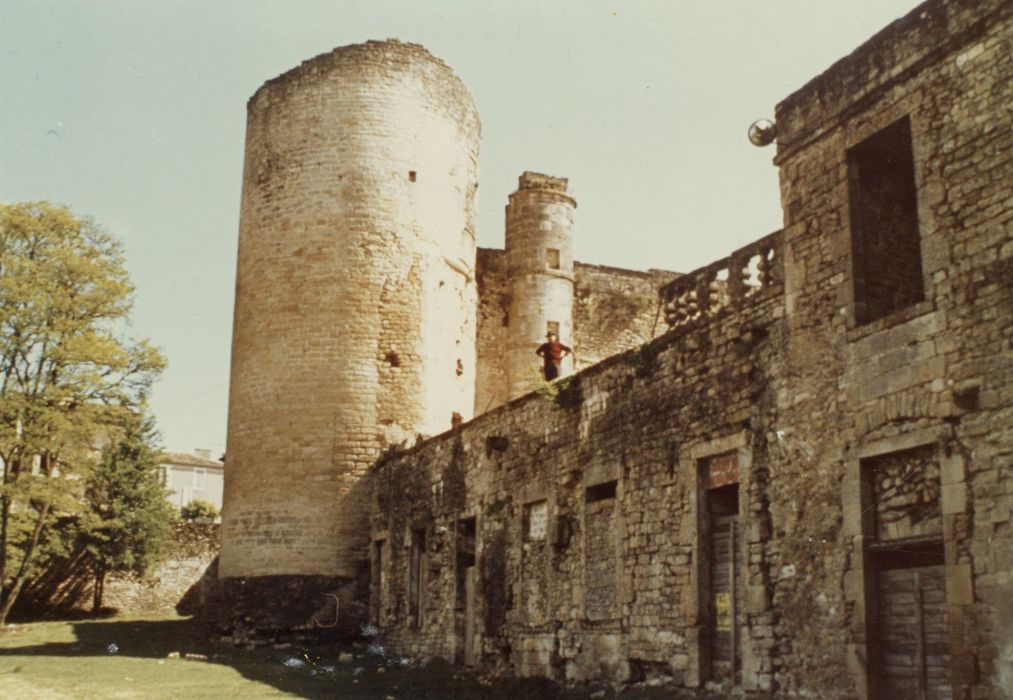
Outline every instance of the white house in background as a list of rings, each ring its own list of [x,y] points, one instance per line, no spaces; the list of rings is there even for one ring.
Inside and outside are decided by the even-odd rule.
[[[165,452],[161,454],[161,470],[162,482],[170,491],[169,499],[177,508],[181,508],[193,500],[201,500],[209,502],[221,509],[223,501],[223,483],[224,463],[210,458],[210,449],[195,449],[193,453]]]

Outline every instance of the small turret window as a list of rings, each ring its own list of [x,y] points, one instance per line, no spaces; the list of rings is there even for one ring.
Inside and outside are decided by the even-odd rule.
[[[559,249],[549,248],[546,251],[547,269],[557,270],[561,269],[560,257],[560,253]]]

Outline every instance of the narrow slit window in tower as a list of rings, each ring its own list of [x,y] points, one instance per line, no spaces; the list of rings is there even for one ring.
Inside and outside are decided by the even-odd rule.
[[[553,270],[557,270],[561,269],[560,257],[560,253],[559,249],[549,248],[546,251],[547,268]]]

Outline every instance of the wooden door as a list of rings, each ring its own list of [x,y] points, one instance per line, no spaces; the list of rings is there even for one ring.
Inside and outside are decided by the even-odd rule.
[[[874,698],[888,700],[951,700],[952,694],[949,678],[949,638],[947,626],[944,571],[942,565],[877,570],[876,579],[877,605],[877,646],[875,658]]]
[[[742,603],[740,587],[736,580],[741,564],[737,543],[737,515],[714,518],[710,532],[710,647],[711,677],[716,680],[736,680],[739,662],[738,653]]]

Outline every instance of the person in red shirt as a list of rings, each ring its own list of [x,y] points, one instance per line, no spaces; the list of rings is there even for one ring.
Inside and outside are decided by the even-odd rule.
[[[535,354],[543,358],[544,365],[543,370],[543,375],[546,381],[551,381],[559,377],[559,371],[562,359],[567,355],[573,354],[571,348],[559,342],[556,333],[550,331],[547,335],[547,341],[538,347]]]

